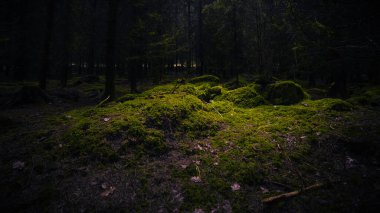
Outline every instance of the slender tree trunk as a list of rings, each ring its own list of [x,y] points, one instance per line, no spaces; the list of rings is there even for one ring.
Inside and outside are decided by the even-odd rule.
[[[15,25],[16,29],[15,28],[16,35],[15,35],[18,48],[18,52],[16,58],[16,63],[14,75],[14,80],[20,81],[24,80],[27,69],[28,62],[27,59],[27,54],[28,50],[27,48],[28,44],[27,37],[27,30],[28,26],[27,22],[28,11],[29,1],[25,1],[19,8],[20,9],[19,14],[19,24]],[[8,11],[6,11],[10,13],[12,12]]]
[[[237,86],[239,83],[239,78],[238,59],[238,42],[237,33],[238,29],[237,16],[237,7],[235,3],[234,2],[233,9],[232,19],[233,31],[233,43],[232,60],[231,73],[235,76]]]
[[[96,74],[95,69],[95,47],[96,43],[95,39],[96,35],[96,13],[98,0],[92,0],[91,3],[92,10],[90,27],[89,38],[89,49],[88,68],[88,73],[91,74]]]
[[[64,27],[63,25],[64,31],[64,44],[63,67],[61,77],[61,87],[63,87],[63,88],[67,86],[68,76],[69,71],[71,67],[70,62],[69,56],[70,48],[70,26],[69,28],[71,17],[71,0],[66,0],[64,3],[65,8],[64,23]]]
[[[198,46],[198,58],[197,69],[201,76],[202,75],[204,74],[204,57],[203,38],[203,16],[202,12],[203,8],[203,0],[198,0],[198,42],[197,40]]]
[[[43,64],[43,66],[40,73],[39,86],[40,88],[45,90],[47,85],[47,74],[49,73],[50,65],[50,57],[52,37],[53,24],[54,20],[54,14],[55,0],[50,0],[48,1],[47,16],[47,22],[46,37],[44,49]]]
[[[108,0],[108,6],[109,4],[108,13],[108,29],[107,36],[106,65],[106,79],[104,97],[109,97],[109,100],[113,100],[115,97],[115,86],[114,82],[115,78],[115,47],[117,20],[117,12],[119,0]]]
[[[187,0],[187,34],[188,49],[187,62],[187,68],[190,70],[192,67],[192,50],[191,33],[191,0]]]

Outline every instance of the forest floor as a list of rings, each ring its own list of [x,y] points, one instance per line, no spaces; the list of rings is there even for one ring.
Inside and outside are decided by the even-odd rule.
[[[47,104],[32,104],[8,108],[0,110],[0,191],[0,208],[5,212],[212,212],[376,212],[380,207],[380,123],[379,88],[365,88],[361,96],[355,96],[346,101],[327,98],[315,100],[306,99],[291,105],[274,105],[266,100],[265,90],[252,83],[235,90],[206,77],[205,81],[193,81],[189,83],[170,83],[154,87],[136,95],[127,94],[121,80],[117,86],[119,101],[99,105],[91,97],[98,96],[102,83],[84,83],[74,86],[75,94],[65,96],[51,88],[47,91],[53,100]],[[2,84],[3,101],[16,89],[14,84]],[[299,190],[293,196],[266,202],[267,198]]]

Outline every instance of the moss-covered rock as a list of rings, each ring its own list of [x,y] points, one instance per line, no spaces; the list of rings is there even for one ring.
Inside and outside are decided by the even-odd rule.
[[[264,105],[266,102],[264,98],[256,91],[255,85],[251,85],[249,86],[243,87],[232,90],[225,93],[219,98],[216,100],[225,100],[233,102],[235,104],[240,107],[247,108],[255,107],[260,105]]]
[[[303,100],[308,96],[300,85],[294,82],[290,81],[280,81],[275,83],[268,86],[267,91],[267,98],[272,104],[279,105],[289,105],[298,103]]]
[[[202,94],[198,96],[200,99],[205,101],[208,102],[211,100],[212,100],[216,97],[222,94],[222,92],[223,88],[220,86],[214,86],[216,87],[212,87],[207,89],[202,92]]]
[[[359,92],[352,97],[347,100],[349,102],[356,105],[376,106],[380,106],[380,86],[375,87],[369,88]]]
[[[123,102],[133,100],[137,98],[138,97],[140,96],[137,94],[127,94],[125,95],[124,95],[118,98],[117,101],[118,102]]]
[[[181,95],[165,95],[158,99],[154,99],[147,102],[144,108],[144,115],[146,116],[147,124],[167,131],[171,131],[177,127],[180,121],[186,118],[193,112],[201,108],[202,106],[202,101],[196,97],[192,95]]]
[[[340,111],[348,111],[352,110],[354,106],[351,104],[345,101],[340,99],[326,98],[324,99],[322,99],[314,101],[309,101],[308,104],[318,109]]]
[[[220,81],[220,80],[217,76],[209,75],[205,75],[197,77],[196,77],[189,80],[188,82],[193,84],[200,83],[206,83],[204,82],[213,83],[219,83]]]

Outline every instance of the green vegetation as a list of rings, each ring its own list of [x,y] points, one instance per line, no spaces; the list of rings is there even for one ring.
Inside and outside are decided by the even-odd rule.
[[[269,85],[267,93],[267,97],[269,101],[273,104],[278,105],[288,105],[298,103],[303,100],[308,96],[302,88],[301,86],[291,81],[282,81]]]
[[[238,106],[247,108],[254,107],[265,104],[266,102],[264,98],[259,94],[257,93],[256,89],[256,85],[253,84],[248,86],[239,88],[229,91],[225,92],[218,100],[227,100],[232,102]]]
[[[229,205],[232,210],[238,212],[251,212],[261,205],[260,199],[323,181],[334,171],[340,171],[342,165],[336,160],[342,157],[331,146],[346,150],[354,150],[374,157],[379,156],[377,143],[366,143],[373,148],[367,149],[358,149],[364,145],[362,141],[356,142],[356,138],[370,137],[373,142],[377,137],[380,124],[373,121],[375,112],[339,99],[302,100],[307,96],[299,85],[288,81],[282,81],[268,86],[268,97],[277,104],[295,102],[296,104],[285,106],[270,105],[259,92],[258,86],[253,84],[230,90],[220,86],[211,87],[209,83],[187,84],[171,83],[155,87],[140,94],[127,94],[120,97],[118,101],[99,106],[84,107],[48,117],[40,125],[46,127],[44,131],[26,131],[18,143],[27,138],[29,145],[34,147],[31,152],[38,152],[45,161],[67,162],[68,166],[63,169],[69,178],[72,174],[72,168],[79,165],[97,172],[91,173],[80,170],[83,177],[75,181],[85,181],[102,178],[103,174],[108,172],[121,179],[111,179],[109,184],[116,186],[117,193],[108,195],[114,199],[119,199],[119,193],[136,194],[135,207],[146,211],[155,201],[143,198],[148,194],[161,197],[160,202],[183,211],[193,211],[198,208],[210,211],[220,205]],[[3,135],[1,139],[4,143],[18,134],[14,124],[8,128],[2,129]],[[58,195],[75,186],[73,182],[68,181],[50,193]],[[123,189],[122,184],[134,173],[133,179],[139,188]],[[85,192],[97,196],[100,183],[95,182],[95,189],[79,187]],[[1,123],[16,123],[3,114],[0,118]],[[37,169],[42,173],[49,172],[42,163]],[[152,183],[157,180],[162,180],[165,188]],[[41,200],[45,195],[43,183],[39,196]],[[28,159],[23,157],[27,168],[33,165]],[[288,188],[274,186],[271,182],[280,183]],[[368,113],[369,117],[363,118],[359,111]],[[168,203],[168,199],[179,199],[174,203]],[[360,128],[367,128],[369,132],[363,133]],[[50,200],[58,200],[60,196],[53,196]],[[285,94],[286,99],[279,98],[279,94]],[[362,119],[373,119],[367,122],[357,121]],[[326,196],[335,193],[332,189]],[[114,164],[117,169],[109,170]],[[50,181],[49,189],[54,187]],[[336,141],[345,141],[343,145]],[[163,189],[167,194],[159,193]],[[90,199],[83,195],[82,199]],[[173,189],[177,194],[172,195]]]

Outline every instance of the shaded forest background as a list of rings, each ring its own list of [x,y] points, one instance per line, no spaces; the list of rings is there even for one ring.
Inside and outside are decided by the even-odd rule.
[[[60,80],[62,87],[66,87],[69,78],[80,75],[106,75],[107,83],[104,94],[114,96],[114,75],[128,78],[131,92],[137,92],[139,82],[150,81],[158,84],[165,76],[172,75],[180,76],[189,75],[213,74],[226,79],[235,78],[239,83],[239,74],[248,73],[261,76],[263,82],[273,78],[305,80],[310,87],[332,85],[331,96],[347,97],[347,83],[369,81],[376,84],[379,80],[378,68],[380,63],[379,44],[379,12],[374,1],[356,1],[338,0],[334,1],[270,0],[132,0],[66,0],[62,1],[46,0],[8,0],[1,3],[0,60],[1,71],[0,78],[4,80],[39,80],[39,84],[42,89],[46,88],[47,79]]]

